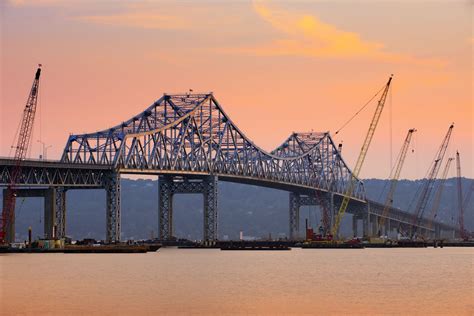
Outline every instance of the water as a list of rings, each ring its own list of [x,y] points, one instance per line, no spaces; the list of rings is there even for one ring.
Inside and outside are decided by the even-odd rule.
[[[473,248],[418,249],[366,249],[360,250],[326,249],[294,249],[290,251],[256,251],[182,250],[169,248],[146,254],[17,254],[0,256],[0,314],[41,315],[112,315],[203,314],[207,315],[238,314],[311,314],[362,315],[373,314],[474,315]]]

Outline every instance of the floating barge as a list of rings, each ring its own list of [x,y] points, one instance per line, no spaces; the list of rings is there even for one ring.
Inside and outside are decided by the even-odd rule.
[[[360,243],[351,242],[347,242],[325,241],[311,241],[309,242],[305,242],[300,245],[302,249],[362,249],[364,248],[364,244]]]
[[[283,242],[275,241],[231,241],[229,242],[223,242],[219,243],[221,250],[238,250],[263,251],[274,251],[291,250],[287,243]]]
[[[0,252],[5,253],[64,253],[68,254],[81,253],[139,253],[154,252],[158,250],[162,245],[149,244],[151,245],[144,244],[146,245],[96,245],[98,246],[90,245],[67,245],[63,248],[18,248],[6,247],[0,248]]]

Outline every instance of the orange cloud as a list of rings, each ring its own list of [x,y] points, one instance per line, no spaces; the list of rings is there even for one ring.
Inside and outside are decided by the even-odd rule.
[[[334,26],[324,22],[312,15],[302,15],[270,7],[263,1],[254,1],[253,6],[258,15],[266,21],[270,23],[274,28],[284,34],[286,37],[275,40],[270,43],[261,46],[241,49],[244,52],[260,55],[291,55],[312,57],[335,58],[364,58],[373,59],[385,62],[420,64],[426,64],[438,66],[444,66],[446,62],[439,59],[424,59],[418,58],[405,54],[398,54],[385,52],[383,43],[374,42],[363,40],[358,33],[341,30]]]

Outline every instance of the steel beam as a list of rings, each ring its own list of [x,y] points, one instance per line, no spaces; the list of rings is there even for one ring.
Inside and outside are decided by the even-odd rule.
[[[291,240],[295,240],[298,239],[299,235],[299,222],[300,216],[299,218],[300,206],[300,194],[298,193],[290,192],[289,197],[289,236]]]
[[[203,194],[203,240],[208,241],[214,241],[218,239],[218,201],[217,190],[218,176],[209,176],[196,179],[189,179],[181,177],[161,176],[159,180],[159,236],[161,240],[170,240],[174,238],[173,233],[173,196],[176,194],[194,193]]]
[[[55,201],[56,215],[55,213],[56,221],[56,238],[65,238],[66,236],[66,187],[58,187],[53,190],[55,190]]]
[[[109,243],[119,242],[121,233],[121,196],[120,173],[113,173],[105,177],[106,201],[106,242]]]

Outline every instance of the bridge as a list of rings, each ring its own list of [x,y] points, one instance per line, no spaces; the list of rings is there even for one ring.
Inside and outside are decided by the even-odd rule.
[[[273,151],[267,152],[252,142],[230,119],[212,93],[202,94],[165,94],[144,111],[114,127],[94,133],[71,135],[68,139],[60,161],[46,161],[26,160],[17,184],[17,197],[40,196],[45,197],[45,238],[64,237],[66,233],[66,191],[74,189],[104,188],[106,192],[106,241],[111,242],[120,241],[121,223],[121,206],[120,177],[124,174],[159,175],[159,239],[168,240],[173,237],[173,195],[185,193],[199,193],[204,195],[204,240],[218,240],[218,180],[249,184],[289,191],[289,237],[295,240],[299,235],[299,210],[302,205],[322,205],[330,210],[330,224],[334,219],[334,215],[353,176],[328,132],[293,133]],[[349,213],[353,213],[353,230],[357,236],[358,221],[362,220],[363,234],[368,235],[378,231],[378,219],[382,214],[383,206],[367,199],[362,181],[358,180],[349,205]],[[386,231],[399,228],[407,228],[415,222],[412,214],[392,207],[386,219]],[[437,222],[432,225],[426,220],[421,220],[418,229],[439,237],[443,230],[458,234],[456,227]],[[0,186],[7,186],[15,164],[12,159],[0,159]],[[14,219],[8,229],[10,241],[14,239]]]

